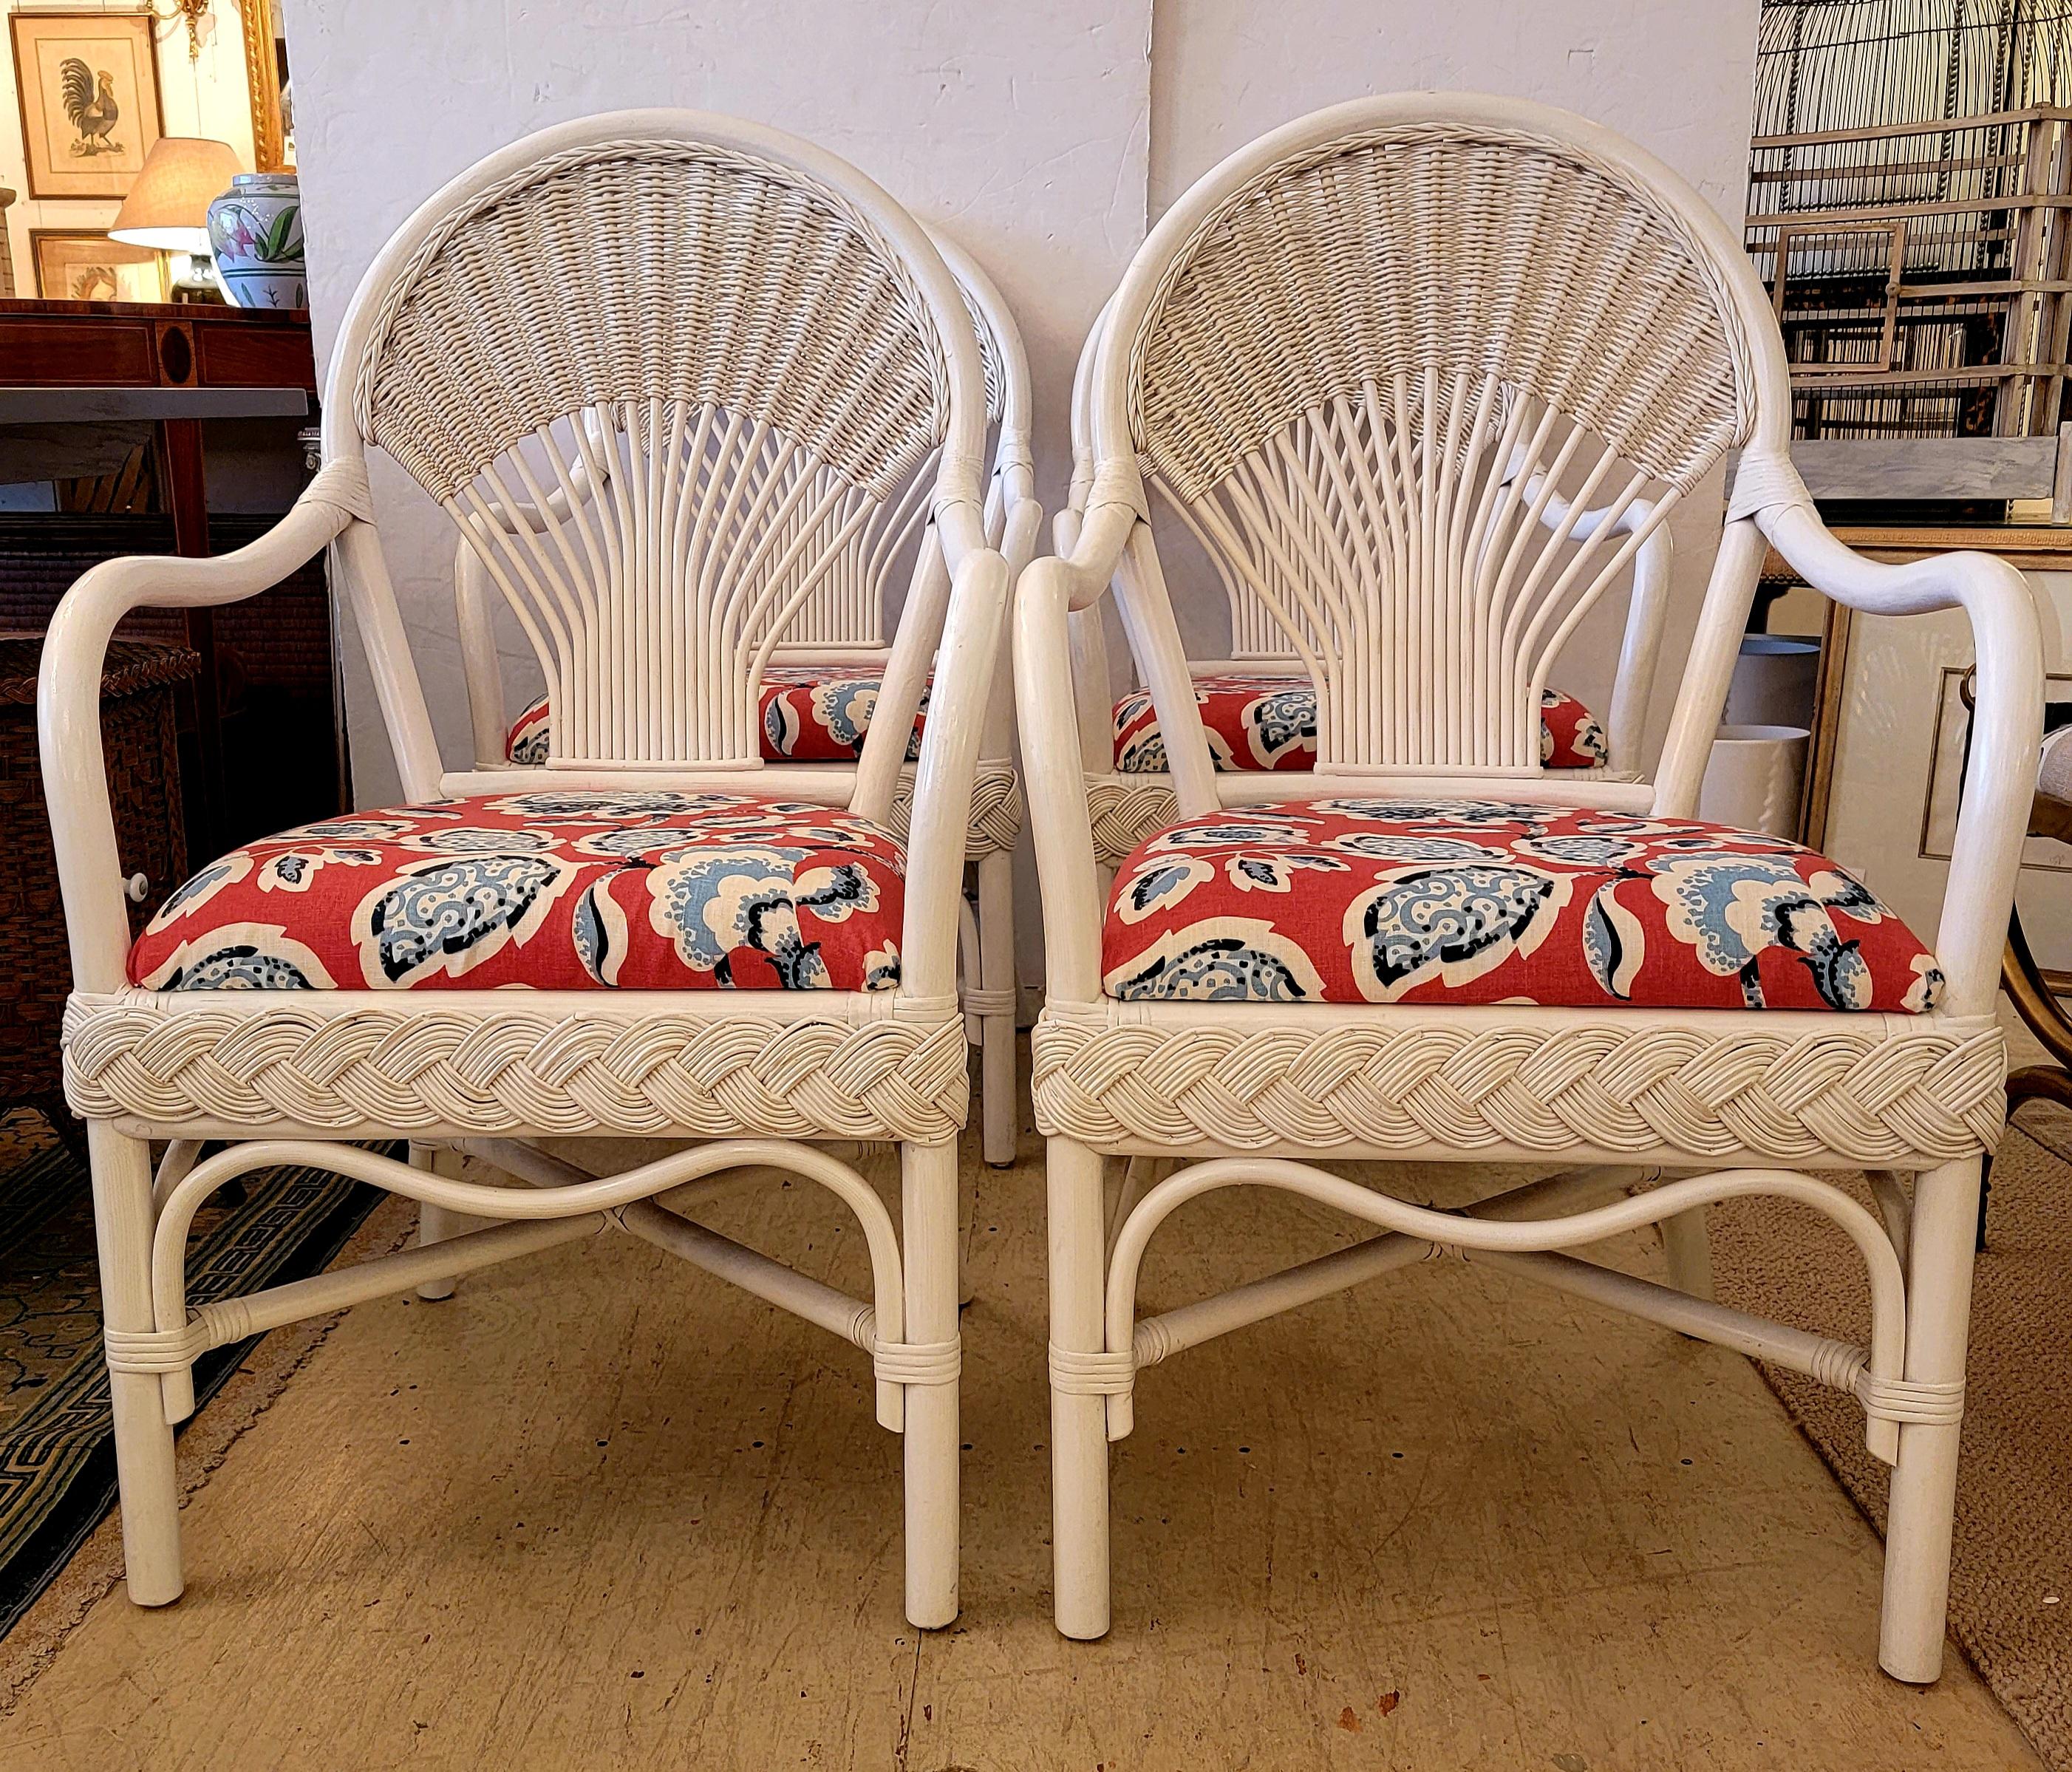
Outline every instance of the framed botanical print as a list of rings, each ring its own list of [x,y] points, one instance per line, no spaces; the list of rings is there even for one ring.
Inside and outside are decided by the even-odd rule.
[[[163,128],[150,12],[13,12],[9,19],[30,197],[35,199],[119,199],[126,194]]]
[[[31,229],[28,236],[37,295],[41,299],[157,302],[166,300],[162,257],[156,251],[111,241],[105,232],[66,229]]]

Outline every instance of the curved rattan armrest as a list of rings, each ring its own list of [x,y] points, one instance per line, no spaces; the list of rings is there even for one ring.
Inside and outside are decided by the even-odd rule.
[[[84,574],[64,597],[47,632],[39,673],[38,717],[41,764],[76,987],[87,992],[115,989],[121,985],[129,931],[101,737],[100,703],[102,668],[112,632],[125,616],[138,608],[198,608],[240,602],[283,581],[325,549],[358,515],[320,480],[273,529],[244,548],[214,557],[125,557],[103,562]]]
[[[1051,555],[1034,561],[1022,574],[1016,587],[1013,648],[1023,771],[1043,910],[1048,995],[1056,1001],[1089,1001],[1099,995],[1099,878],[1087,809],[1073,666],[1072,625],[1099,619],[1097,611],[1073,615],[1075,593],[1093,567]],[[1105,586],[1112,564],[1098,580]]]
[[[1980,552],[1956,552],[1895,565],[1870,561],[1835,538],[1809,502],[1792,501],[1758,510],[1755,522],[1785,561],[1810,586],[1853,610],[1896,617],[1961,607],[1971,623],[1976,664],[1976,696],[1966,771],[1935,952],[1949,982],[1948,1009],[1959,1015],[1988,1013],[1998,984],[2000,958],[2033,796],[2041,726],[2043,681],[2040,628],[2033,595],[2020,573],[2003,560]]]
[[[948,610],[935,656],[935,681],[916,772],[907,849],[907,894],[902,950],[902,994],[929,1001],[956,997],[958,922],[971,804],[987,705],[993,693],[996,662],[1012,582],[1001,554],[981,548],[967,552],[952,570]]]

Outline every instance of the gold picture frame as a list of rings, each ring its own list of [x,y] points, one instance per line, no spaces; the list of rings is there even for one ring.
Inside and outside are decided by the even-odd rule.
[[[157,251],[111,241],[104,232],[86,229],[31,228],[27,235],[37,298],[56,301],[99,300],[162,302],[166,300],[164,261]]]
[[[35,199],[118,199],[127,194],[151,147],[164,131],[152,13],[113,12],[11,12],[9,23],[29,196]]]
[[[282,99],[286,74],[285,56],[273,0],[242,0],[241,21],[253,138],[255,168],[261,172],[293,169],[286,151],[290,133]]]

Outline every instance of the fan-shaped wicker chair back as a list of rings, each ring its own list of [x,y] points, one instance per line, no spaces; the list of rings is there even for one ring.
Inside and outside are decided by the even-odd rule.
[[[963,296],[919,226],[851,167],[776,133],[688,112],[623,113],[544,132],[493,158],[428,202],[369,272],[332,369],[333,457],[372,442],[388,452],[446,511],[537,653],[552,699],[553,758],[594,765],[755,767],[758,759],[757,687],[764,664],[810,604],[817,637],[878,635],[882,572],[916,525],[952,504],[976,511],[986,409],[981,367]]]
[[[911,573],[927,519],[931,453],[896,497],[880,505],[828,564],[824,576],[799,604],[777,643],[777,656],[817,660],[881,656],[890,643],[886,622],[892,593],[903,569]],[[979,345],[993,463],[984,500],[988,537],[997,544],[1005,522],[1004,479],[1018,466],[1032,474],[1029,372],[1019,336],[995,287],[969,256],[939,236],[931,237],[952,274]],[[795,528],[811,520],[809,512],[794,518]]]
[[[1716,217],[1627,143],[1560,113],[1501,111],[1457,95],[1408,95],[1338,107],[1262,139],[1203,179],[1163,220],[1125,277],[1105,323],[1090,391],[1096,457],[1111,487],[1141,469],[1170,497],[1225,578],[1236,657],[1295,656],[1317,683],[1321,768],[1536,770],[1541,690],[1562,644],[1692,487],[1727,450],[1750,441],[1767,393],[1784,384],[1776,338],[1743,325],[1752,276]],[[1177,723],[1153,681],[1169,742],[1198,722]]]
[[[929,530],[931,489],[940,451],[931,448],[896,497],[876,505],[808,591],[777,639],[771,656],[780,663],[883,664],[894,649],[886,623],[892,592],[904,573],[911,600],[918,574],[940,571],[939,541]],[[985,483],[983,508],[985,535],[997,546],[1005,540],[1008,512],[1017,500],[1034,498],[1031,393],[1026,352],[1013,318],[989,277],[961,249],[932,233],[931,237],[954,278],[980,347],[992,468]],[[486,768],[504,764],[508,727],[492,603],[503,601],[483,571],[476,546],[463,540],[455,558],[455,602],[479,763]],[[935,631],[915,638],[922,674],[940,634]],[[796,539],[812,516],[804,511],[791,518],[791,534],[772,541],[780,549]],[[998,739],[984,754],[1005,754],[1011,707]],[[612,466],[608,454],[594,450],[591,457],[607,472]],[[591,484],[585,471],[572,477],[586,488]]]

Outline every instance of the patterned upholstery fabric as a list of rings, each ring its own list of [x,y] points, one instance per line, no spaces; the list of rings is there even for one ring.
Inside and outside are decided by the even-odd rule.
[[[898,840],[845,809],[725,794],[643,791],[532,792],[443,800],[331,819],[256,842],[204,867],[175,892],[132,948],[131,981],[158,990],[378,989],[885,989],[898,985],[905,854]]]
[[[1318,757],[1316,692],[1313,683],[1282,671],[1231,670],[1198,675],[1194,689],[1215,768],[1220,772],[1313,769]],[[1548,768],[1583,769],[1602,767],[1609,759],[1605,737],[1598,719],[1581,702],[1557,689],[1543,690],[1540,763]],[[1169,766],[1150,693],[1140,688],[1123,697],[1114,707],[1115,767],[1119,773],[1160,773]]]
[[[853,762],[860,755],[882,684],[882,672],[824,665],[773,665],[766,668],[760,687],[763,759],[773,762]],[[549,697],[543,694],[528,706],[513,723],[506,739],[508,760],[522,765],[544,765],[548,759]],[[928,697],[924,687],[920,710],[906,752],[909,760],[917,759]]]
[[[1225,810],[1163,829],[1137,847],[1119,870],[1103,939],[1105,989],[1113,997],[1610,1006],[1823,1009],[1917,1013],[1932,1008],[1942,980],[1923,944],[1864,887],[1824,857],[1787,841],[1701,823],[1486,801],[1413,802],[1361,797]]]

